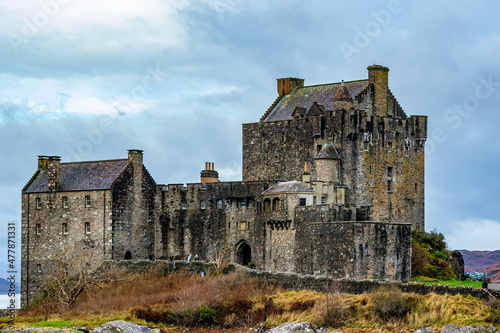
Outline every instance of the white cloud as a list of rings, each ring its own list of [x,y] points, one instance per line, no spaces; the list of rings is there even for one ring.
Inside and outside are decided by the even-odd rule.
[[[500,222],[492,220],[482,219],[471,219],[463,221],[458,221],[454,223],[455,227],[451,229],[451,233],[445,234],[449,247],[453,249],[482,250],[489,250],[491,251],[500,249]]]

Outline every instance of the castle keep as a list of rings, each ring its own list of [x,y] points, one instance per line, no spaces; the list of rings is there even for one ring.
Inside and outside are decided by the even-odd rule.
[[[278,97],[258,122],[243,125],[243,169],[242,182],[220,182],[213,163],[205,163],[200,183],[160,185],[155,183],[142,162],[142,150],[129,150],[128,159],[77,163],[61,163],[58,156],[39,156],[38,169],[22,191],[22,293],[25,301],[33,298],[57,253],[54,248],[67,248],[68,244],[87,244],[98,250],[104,259],[120,260],[135,259],[184,259],[189,254],[198,254],[201,260],[213,260],[220,249],[228,249],[232,261],[244,265],[253,262],[257,269],[327,275],[337,278],[370,279],[408,281],[410,277],[411,229],[424,229],[424,146],[427,135],[427,117],[406,115],[388,87],[388,68],[374,64],[368,67],[368,79],[356,81],[308,86],[299,78],[284,78],[277,81]]]

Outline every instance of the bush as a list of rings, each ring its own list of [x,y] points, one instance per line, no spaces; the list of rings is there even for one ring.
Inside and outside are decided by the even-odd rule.
[[[418,276],[424,276],[426,272],[427,267],[429,264],[431,259],[428,251],[421,246],[415,242],[412,243],[411,266],[411,273],[413,277]]]
[[[255,267],[256,266],[254,262],[249,262],[248,265],[249,268],[254,269]]]
[[[291,304],[289,308],[289,311],[296,312],[300,312],[305,311],[315,306],[316,301],[313,299],[309,300],[301,301],[296,301]]]
[[[352,319],[355,315],[355,310],[352,304],[353,303],[338,293],[327,293],[324,302],[318,307],[319,313],[319,317],[320,319],[318,323],[320,326],[333,327],[340,327],[344,325],[347,320]]]
[[[488,321],[492,323],[493,324],[500,324],[500,299],[496,299],[492,297],[486,303],[488,307],[489,313]]]
[[[403,318],[410,310],[404,295],[398,288],[394,287],[390,288],[382,287],[376,290],[372,293],[369,296],[371,300],[371,310],[374,315],[378,318],[385,322],[392,321]]]

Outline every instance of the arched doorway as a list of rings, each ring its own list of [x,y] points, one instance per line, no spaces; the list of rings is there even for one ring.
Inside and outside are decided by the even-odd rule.
[[[236,250],[236,262],[239,264],[246,266],[248,265],[248,263],[252,261],[251,254],[251,248],[246,241],[242,241],[237,245]]]
[[[129,260],[132,259],[131,252],[129,251],[128,250],[125,254],[124,258],[125,260]]]

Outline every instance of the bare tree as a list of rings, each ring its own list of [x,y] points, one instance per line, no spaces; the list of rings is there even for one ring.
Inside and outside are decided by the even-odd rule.
[[[110,274],[103,272],[102,267],[104,256],[102,252],[94,244],[87,242],[79,242],[72,245],[67,245],[60,251],[58,257],[53,262],[53,267],[48,276],[50,285],[53,289],[54,295],[57,301],[67,310],[71,310],[74,306],[77,299],[84,291],[88,292],[90,288],[94,287],[101,288],[107,283],[114,280]]]
[[[228,267],[230,259],[229,257],[230,251],[230,247],[226,245],[228,244],[223,243],[219,243],[214,252],[215,270],[215,274],[218,275],[223,274],[224,270]]]

